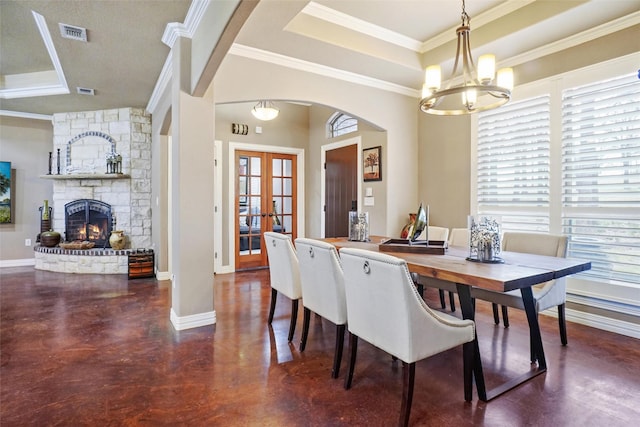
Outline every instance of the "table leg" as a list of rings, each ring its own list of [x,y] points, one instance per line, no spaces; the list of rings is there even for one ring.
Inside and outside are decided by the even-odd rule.
[[[465,362],[473,359],[473,372],[479,399],[487,402],[486,389],[483,372],[476,329],[475,337],[473,341],[463,345],[463,355]],[[475,310],[470,291],[470,287],[465,285],[456,284],[463,319],[475,320]],[[469,402],[472,397],[470,392],[468,397],[465,390],[465,399]]]
[[[546,370],[546,362],[538,319],[537,311],[535,306],[535,302],[533,298],[531,287],[526,287],[521,289],[521,292],[529,326],[530,332],[531,353],[532,357],[532,363],[537,361],[539,369]]]

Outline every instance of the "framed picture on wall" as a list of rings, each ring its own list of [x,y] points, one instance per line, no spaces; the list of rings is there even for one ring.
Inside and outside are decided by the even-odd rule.
[[[0,161],[0,223],[12,223],[12,197],[11,166],[11,162],[4,161]]]
[[[382,179],[381,146],[363,149],[363,177],[365,182],[370,181],[381,181]]]

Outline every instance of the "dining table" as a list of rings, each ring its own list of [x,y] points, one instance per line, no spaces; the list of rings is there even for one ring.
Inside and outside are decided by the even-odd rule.
[[[369,241],[351,241],[344,237],[322,239],[339,249],[347,247],[384,252],[405,260],[410,272],[447,284],[454,284],[459,297],[463,319],[475,320],[475,306],[470,291],[474,287],[501,292],[506,292],[519,289],[522,295],[530,336],[532,363],[527,371],[487,391],[479,348],[477,332],[472,344],[463,346],[464,360],[473,360],[473,375],[479,400],[489,401],[533,378],[547,371],[547,367],[535,301],[533,297],[532,286],[591,269],[591,262],[574,259],[514,252],[500,252],[500,262],[486,263],[469,260],[469,247],[445,247],[444,251],[436,253],[422,253],[418,247],[415,252],[405,248],[396,252],[390,251],[388,247],[380,248],[390,239],[382,236],[371,236]],[[473,398],[465,391],[465,400],[469,401]]]

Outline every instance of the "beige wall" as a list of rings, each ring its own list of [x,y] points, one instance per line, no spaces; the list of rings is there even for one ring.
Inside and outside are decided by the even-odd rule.
[[[0,261],[34,259],[33,245],[40,230],[40,214],[39,209],[45,199],[52,203],[53,182],[39,177],[48,173],[48,156],[53,146],[53,127],[50,121],[19,118],[0,116],[0,161],[11,161],[12,167],[15,171],[15,192],[12,197],[15,204],[13,224],[0,224]],[[31,239],[32,247],[25,246],[25,239]]]

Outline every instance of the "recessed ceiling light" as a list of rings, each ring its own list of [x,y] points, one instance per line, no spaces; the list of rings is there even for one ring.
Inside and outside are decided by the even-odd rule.
[[[60,32],[62,37],[65,38],[79,41],[88,42],[87,35],[87,30],[84,28],[70,25],[61,23],[59,23]]]

